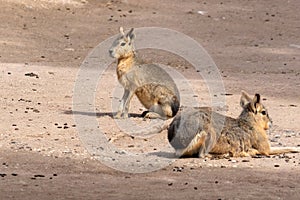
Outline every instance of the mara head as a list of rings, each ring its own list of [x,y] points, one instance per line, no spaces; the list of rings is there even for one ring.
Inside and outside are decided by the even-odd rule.
[[[261,103],[261,99],[260,94],[255,94],[253,98],[250,97],[246,92],[242,91],[241,99],[240,100],[240,104],[243,109],[242,114],[241,112],[240,118],[242,118],[253,121],[260,127],[266,130],[268,130],[272,124],[272,121],[268,114],[267,110],[263,104]]]
[[[133,41],[135,37],[134,32],[133,34],[134,29],[133,28],[129,30],[125,35],[123,28],[124,27],[120,27],[120,35],[113,43],[109,51],[110,56],[114,58],[120,58],[127,57],[133,54],[134,54],[134,50]]]

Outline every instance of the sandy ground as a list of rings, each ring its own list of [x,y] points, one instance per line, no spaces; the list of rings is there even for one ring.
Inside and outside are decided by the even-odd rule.
[[[274,123],[270,136],[271,146],[300,146],[300,50],[298,1],[247,1],[236,0],[228,2],[222,1],[130,1],[82,1],[76,0],[34,1],[0,0],[0,110],[0,199],[184,199],[300,199],[300,154],[294,154],[266,157],[221,159],[217,160],[203,159],[175,159],[166,139],[166,130],[148,137],[133,137],[129,130],[124,128],[121,122],[115,121],[111,117],[122,91],[116,79],[114,62],[99,78],[96,88],[92,88],[95,102],[95,110],[74,110],[75,86],[78,81],[80,67],[88,55],[103,41],[117,33],[119,26],[130,27],[159,27],[172,29],[188,35],[202,45],[215,62],[221,75],[226,93],[225,113],[235,118],[241,110],[239,104],[240,90],[246,90],[249,94],[260,93]],[[81,131],[80,117],[88,122],[95,120],[98,124],[97,130],[105,134],[108,144],[123,150],[115,154],[130,152],[142,155],[156,156],[153,166],[163,160],[171,163],[154,172],[140,173],[128,172],[128,163],[115,161],[117,167],[111,168],[89,153],[85,140],[94,130]],[[210,95],[205,81],[195,73],[195,68],[178,56],[165,52],[153,50],[143,50],[138,53],[145,60],[170,66],[188,81],[194,93],[187,93],[180,77],[174,78],[182,95],[182,106],[192,106],[191,101],[210,106]],[[137,117],[145,110],[134,97],[131,108],[131,120],[143,129],[157,122]],[[140,167],[148,161],[144,160],[135,160]]]

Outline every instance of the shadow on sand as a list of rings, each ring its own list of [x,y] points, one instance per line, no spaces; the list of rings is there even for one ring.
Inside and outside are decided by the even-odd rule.
[[[101,117],[108,116],[112,118],[116,114],[112,112],[87,112],[77,111],[67,110],[63,112],[64,114],[71,115],[81,115],[92,116]],[[129,117],[139,118],[143,118],[142,114],[133,113],[129,113]]]

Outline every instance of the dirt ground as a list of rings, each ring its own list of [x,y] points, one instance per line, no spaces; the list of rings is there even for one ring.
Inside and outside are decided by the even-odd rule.
[[[258,1],[246,1],[240,0],[224,1],[216,0],[208,1],[146,0],[142,1],[132,0],[123,1],[81,0],[0,0],[0,121],[0,199],[252,199],[300,199],[300,154],[292,154],[268,157],[217,159],[175,159],[173,154],[164,150],[168,145],[165,130],[149,138],[133,137],[116,121],[111,118],[113,110],[111,102],[117,102],[120,97],[116,91],[121,88],[117,81],[115,73],[115,63],[105,71],[94,92],[96,110],[81,112],[74,110],[74,90],[81,64],[99,43],[118,33],[118,27],[160,27],[175,30],[192,38],[202,45],[215,62],[222,77],[226,93],[226,114],[236,118],[241,110],[239,104],[240,90],[246,90],[249,94],[260,93],[273,121],[274,125],[270,132],[271,146],[300,146],[300,30],[298,9],[300,5],[298,0],[282,1],[278,0]],[[170,164],[152,172],[144,173],[129,172],[122,162],[115,170],[92,156],[82,138],[76,118],[81,116],[88,120],[96,120],[110,144],[125,151],[143,154],[151,153],[160,159],[169,160]],[[184,93],[185,89],[180,89],[183,99],[196,99],[202,105],[210,105],[209,92],[205,81],[197,76],[194,67],[178,56],[166,52],[151,50],[139,51],[140,56],[146,60],[171,66],[188,80],[195,93]],[[136,115],[142,113],[144,109],[137,100],[133,99],[130,120],[144,127],[152,123],[151,119],[145,121]],[[181,106],[192,106],[187,100]],[[87,137],[92,130],[85,130]],[[180,86],[180,79],[174,81]]]

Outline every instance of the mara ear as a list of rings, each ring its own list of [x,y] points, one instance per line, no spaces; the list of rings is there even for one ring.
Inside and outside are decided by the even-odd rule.
[[[248,94],[244,91],[242,91],[241,98],[240,99],[240,103],[241,107],[245,108],[244,107],[249,103],[253,101],[252,100]]]
[[[261,101],[260,94],[255,94],[254,99],[253,97],[253,102],[254,104],[261,103]]]
[[[261,102],[260,94],[255,94],[255,97],[254,95],[253,99],[251,103],[251,106],[254,112],[255,111],[257,110],[257,104],[260,104]]]
[[[129,32],[128,32],[126,36],[129,40],[133,40],[135,38],[135,34],[133,33],[134,29],[135,28],[131,28]]]
[[[125,35],[123,27],[120,27],[119,30],[122,36],[124,36]]]

